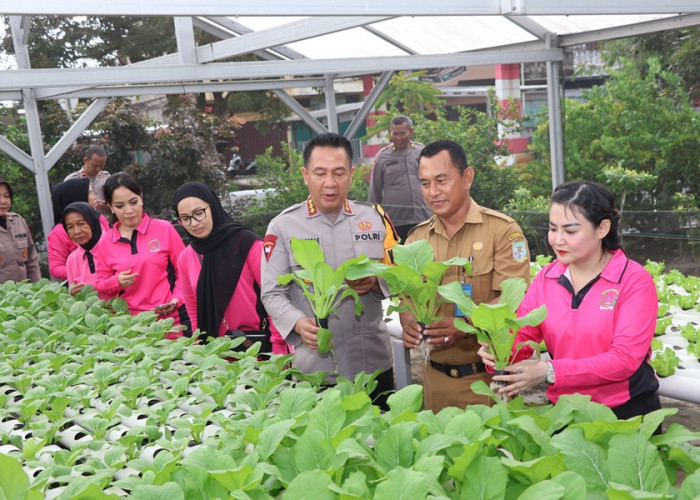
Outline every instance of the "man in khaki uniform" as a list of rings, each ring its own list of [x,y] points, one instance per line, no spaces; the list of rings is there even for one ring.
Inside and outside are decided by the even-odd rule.
[[[459,280],[476,304],[497,301],[501,282],[508,278],[520,276],[529,282],[529,254],[527,244],[520,226],[511,218],[494,210],[479,206],[469,195],[475,172],[467,163],[466,154],[460,145],[453,141],[441,140],[427,145],[422,151],[419,166],[419,176],[425,201],[434,213],[433,217],[414,228],[409,234],[407,242],[426,239],[434,249],[436,260],[443,261],[453,257],[466,257],[472,262],[472,276],[466,276],[461,266],[454,266],[445,273],[441,284]],[[489,404],[489,398],[474,394],[469,387],[475,380],[484,380],[488,385],[490,377],[476,352],[479,346],[475,335],[462,333],[454,327],[456,311],[454,304],[444,304],[439,311],[440,321],[427,326],[423,333],[410,312],[401,313],[404,345],[408,348],[417,348],[423,338],[434,347],[424,369],[425,408],[436,412],[447,406],[465,407],[470,404]]]
[[[110,174],[104,170],[107,160],[107,154],[103,146],[93,145],[87,148],[83,160],[83,167],[79,170],[68,175],[64,180],[86,178],[90,179],[90,185],[97,200],[94,207],[103,215],[110,216],[111,212],[104,198],[104,185]]]
[[[0,177],[0,283],[7,281],[22,281],[27,279],[31,282],[36,282],[41,278],[38,255],[28,226],[23,218],[17,214],[9,211],[12,203],[12,190],[10,184]]]

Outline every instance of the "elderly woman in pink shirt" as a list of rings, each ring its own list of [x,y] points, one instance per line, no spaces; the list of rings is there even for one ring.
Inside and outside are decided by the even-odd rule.
[[[113,297],[101,290],[97,279],[95,249],[103,233],[103,227],[101,223],[102,216],[89,204],[84,202],[72,202],[64,209],[62,215],[62,226],[70,240],[76,244],[77,248],[71,252],[66,261],[66,272],[71,296],[79,293],[85,285],[92,285],[97,292],[99,297],[104,300],[108,300]]]
[[[558,258],[542,269],[532,282],[518,311],[519,317],[544,303],[547,308],[547,317],[540,325],[523,327],[517,334],[515,345],[528,340],[545,341],[552,361],[522,360],[508,367],[509,375],[498,375],[493,378],[509,383],[499,391],[512,395],[546,381],[548,399],[555,403],[561,395],[576,393],[590,395],[592,400],[610,407],[619,419],[646,414],[661,407],[656,391],[659,385],[653,369],[650,365],[651,345],[656,325],[658,298],[652,277],[640,264],[628,258],[623,251],[618,233],[620,213],[615,207],[615,197],[606,187],[587,181],[573,181],[557,186],[551,197],[548,241]],[[478,351],[486,364],[493,367],[493,356],[483,347]],[[519,359],[530,356],[531,350],[522,348]]]
[[[177,308],[183,304],[178,285],[177,260],[184,247],[182,240],[171,223],[163,220],[150,218],[143,210],[143,200],[141,188],[133,177],[125,173],[117,173],[108,178],[104,186],[105,200],[118,220],[111,229],[104,234],[97,247],[97,270],[100,290],[110,295],[117,294],[127,302],[130,312],[134,315],[144,311],[154,311],[161,319],[172,317],[177,325],[181,324]]]
[[[78,245],[68,236],[62,223],[62,215],[65,208],[73,202],[86,202],[94,207],[96,203],[96,198],[90,186],[89,178],[71,179],[55,185],[52,191],[52,200],[55,224],[47,237],[47,251],[50,276],[59,280],[67,280],[66,262],[70,253],[77,249]],[[100,220],[101,227],[105,230],[109,230],[109,223],[103,215]]]
[[[287,345],[270,321],[260,299],[260,286],[262,242],[252,230],[234,221],[224,210],[218,198],[210,188],[202,183],[192,182],[182,186],[177,190],[174,200],[178,221],[187,231],[191,237],[191,244],[179,255],[178,266],[185,303],[194,330],[199,328],[204,336],[222,336],[228,332],[246,335],[251,339],[268,336],[262,340],[263,349],[278,354],[288,353]],[[256,331],[256,338],[250,335]]]

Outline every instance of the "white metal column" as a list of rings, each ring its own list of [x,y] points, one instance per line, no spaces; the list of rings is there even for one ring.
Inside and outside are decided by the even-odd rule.
[[[564,162],[563,141],[561,107],[561,93],[559,76],[560,66],[560,62],[550,61],[546,62],[549,123],[551,167],[552,183],[553,189],[564,181]]]
[[[337,133],[339,132],[339,127],[336,109],[336,104],[333,77],[332,75],[325,75],[325,83],[324,87],[327,117],[327,127],[330,132]]]

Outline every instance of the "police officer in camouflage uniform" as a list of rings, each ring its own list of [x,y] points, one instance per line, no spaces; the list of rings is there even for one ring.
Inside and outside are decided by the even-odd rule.
[[[10,211],[13,193],[9,183],[0,177],[0,283],[7,281],[22,281],[27,279],[31,282],[36,282],[41,278],[38,255],[28,226],[23,218],[17,214]]]
[[[335,269],[343,262],[363,254],[377,260],[385,260],[396,240],[391,224],[381,208],[347,199],[354,169],[351,165],[352,153],[350,142],[339,134],[323,134],[313,138],[304,149],[304,166],[301,170],[309,192],[308,199],[285,210],[270,222],[263,242],[264,256],[262,263],[261,297],[265,307],[279,332],[294,349],[296,367],[305,373],[336,370],[331,353],[319,353],[317,342],[317,327],[309,304],[298,285],[278,286],[277,276],[301,269],[291,252],[291,238],[312,239],[319,242],[327,263]],[[333,334],[338,375],[351,379],[360,372],[370,373],[381,370],[374,396],[394,388],[392,351],[388,331],[383,319],[382,299],[389,293],[375,276],[348,283],[359,295],[365,309],[359,317],[355,315],[354,301],[348,297],[341,302],[337,312],[329,317],[329,329]],[[381,406],[385,405],[385,396],[374,401]],[[335,376],[327,378],[328,383],[334,383]]]
[[[368,199],[369,203],[382,204],[389,215],[401,239],[405,240],[409,230],[417,224],[431,217],[432,213],[423,198],[418,177],[418,169],[419,155],[423,148],[422,144],[411,140],[414,132],[411,119],[407,116],[399,115],[391,119],[390,132],[392,143],[381,149],[374,159],[370,180]]]

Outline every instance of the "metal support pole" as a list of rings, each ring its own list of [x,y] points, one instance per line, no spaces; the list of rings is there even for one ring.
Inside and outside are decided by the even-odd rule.
[[[559,76],[560,66],[560,62],[546,61],[547,82],[549,125],[551,166],[552,184],[553,189],[565,181],[564,164],[563,139],[561,109],[561,93]]]
[[[324,88],[327,114],[328,128],[329,132],[338,133],[339,129],[336,107],[336,103],[333,78],[332,75],[325,75],[325,83]]]
[[[40,210],[44,235],[46,237],[54,226],[53,212],[50,185],[45,160],[39,114],[36,100],[33,95],[33,90],[29,89],[23,91],[24,98],[23,99],[31,153],[34,163],[34,172]]]
[[[274,94],[294,112],[311,128],[319,134],[323,134],[329,131],[319,122],[300,104],[284,90],[273,90]]]
[[[346,131],[345,131],[344,136],[349,139],[353,138],[371,110],[393,75],[393,71],[385,71],[381,76],[370,93],[365,100],[362,106]]]

